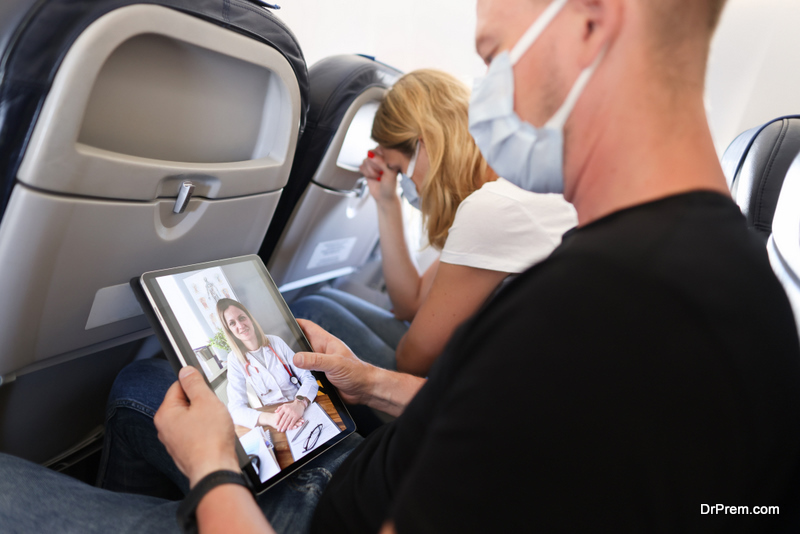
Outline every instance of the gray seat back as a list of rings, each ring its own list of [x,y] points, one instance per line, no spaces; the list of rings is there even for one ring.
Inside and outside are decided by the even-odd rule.
[[[293,34],[268,11],[242,0],[154,0],[144,4],[129,0],[38,0],[11,0],[24,14],[3,44],[0,88],[0,190],[4,192],[0,224],[0,273],[6,298],[0,310],[0,449],[42,462],[56,456],[102,420],[104,398],[116,372],[151,331],[127,283],[145,271],[258,252],[288,176],[305,114],[307,70]],[[187,202],[177,202],[180,189],[192,190]]]
[[[313,66],[309,71],[311,89],[308,125],[298,148],[286,194],[282,198],[260,253],[281,291],[286,291],[347,274],[364,264],[378,241],[377,210],[358,168],[368,149],[376,146],[370,135],[375,111],[386,90],[400,77],[400,72],[370,58],[354,55],[342,55],[324,59]]]

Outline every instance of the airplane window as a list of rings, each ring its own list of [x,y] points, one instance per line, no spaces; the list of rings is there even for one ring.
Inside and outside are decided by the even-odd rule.
[[[372,124],[379,105],[379,102],[371,102],[362,106],[355,115],[346,134],[344,141],[337,160],[337,166],[346,170],[357,172],[369,149],[374,148],[376,144],[371,138]]]

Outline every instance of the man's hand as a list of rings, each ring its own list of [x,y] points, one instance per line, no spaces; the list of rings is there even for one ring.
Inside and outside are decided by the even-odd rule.
[[[297,319],[299,323],[315,352],[299,352],[294,355],[294,364],[303,369],[325,372],[328,379],[338,390],[344,400],[351,404],[367,404],[372,393],[375,382],[373,375],[377,368],[357,358],[353,352],[341,341],[311,321]]]
[[[398,417],[424,384],[426,379],[406,374],[394,372],[379,368],[362,361],[341,341],[310,321],[299,319],[297,320],[316,353],[299,352],[294,355],[294,364],[303,369],[324,372],[329,380],[338,390],[343,399],[350,404],[364,404]]]
[[[235,436],[232,420],[227,409],[206,384],[198,371],[191,367],[183,367],[179,374],[179,380],[170,387],[154,419],[159,439],[164,445],[178,467],[189,479],[191,488],[206,475],[221,469],[240,471],[235,451]]]

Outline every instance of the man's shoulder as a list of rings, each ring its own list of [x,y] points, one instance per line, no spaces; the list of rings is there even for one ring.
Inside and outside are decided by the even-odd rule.
[[[524,273],[506,287],[486,311],[486,317],[513,328],[531,329],[531,324],[560,322],[562,326],[581,322],[604,323],[621,316],[635,324],[645,324],[663,317],[676,322],[672,314],[680,314],[683,320],[724,321],[730,309],[745,308],[770,308],[778,321],[789,315],[787,300],[770,268],[766,252],[748,230],[732,202],[711,193],[670,199],[624,211],[568,235],[548,259]]]
[[[692,283],[696,276],[723,270],[733,274],[754,269],[771,275],[765,249],[747,229],[740,211],[729,198],[710,192],[694,192],[666,198],[622,210],[590,224],[565,237],[563,244],[552,257],[565,264],[575,263],[577,268],[587,272],[599,266],[626,276],[640,274],[649,280],[674,279],[675,283]]]

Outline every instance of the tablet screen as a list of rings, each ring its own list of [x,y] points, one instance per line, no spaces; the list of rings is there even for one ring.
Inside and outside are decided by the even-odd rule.
[[[295,352],[311,350],[304,335],[294,319],[259,257],[248,256],[144,274],[141,278],[141,287],[155,314],[152,320],[157,321],[169,346],[168,356],[178,360],[180,366],[191,365],[202,370],[215,394],[227,406],[244,452],[252,468],[250,475],[259,490],[265,489],[353,431],[355,427],[337,393],[322,373],[314,373],[296,367],[292,359]]]

